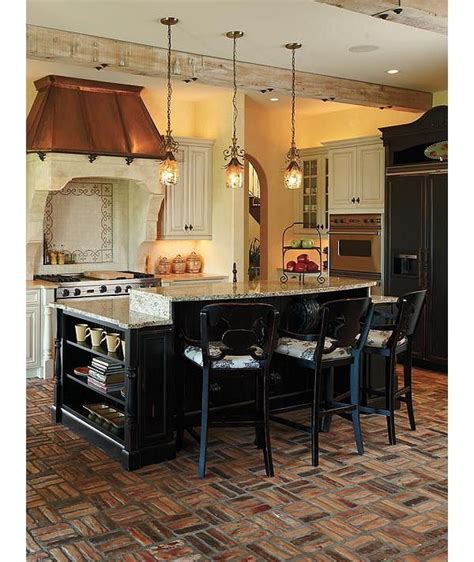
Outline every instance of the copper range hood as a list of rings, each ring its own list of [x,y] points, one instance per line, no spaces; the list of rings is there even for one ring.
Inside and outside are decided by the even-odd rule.
[[[135,158],[146,158],[161,159],[164,154],[163,140],[154,123],[140,95],[143,87],[49,75],[35,82],[37,94],[27,119],[27,152],[37,152],[42,160],[47,152],[83,154],[89,155],[91,162],[99,155],[118,156],[125,157],[128,164]]]

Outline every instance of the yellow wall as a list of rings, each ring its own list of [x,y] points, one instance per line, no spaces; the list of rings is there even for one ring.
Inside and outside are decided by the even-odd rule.
[[[433,93],[433,106],[444,105],[448,105],[448,90],[444,90],[442,91],[438,91]]]
[[[357,108],[310,116],[300,116],[297,120],[297,143],[300,148],[319,146],[323,142],[377,135],[381,134],[378,129],[382,127],[408,123],[416,120],[421,113],[404,112],[387,109],[381,110],[377,108],[361,107]]]

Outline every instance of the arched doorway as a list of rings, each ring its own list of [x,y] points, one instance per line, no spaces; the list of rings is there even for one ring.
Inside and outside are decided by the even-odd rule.
[[[261,165],[252,155],[246,154],[245,161],[245,172],[247,195],[245,235],[246,235],[246,261],[249,280],[262,279],[266,279],[268,274],[267,231],[268,227],[267,206],[267,181],[266,176]]]

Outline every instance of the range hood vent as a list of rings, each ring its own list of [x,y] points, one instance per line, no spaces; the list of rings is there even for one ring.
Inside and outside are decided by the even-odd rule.
[[[27,119],[27,152],[49,153],[48,152],[117,156],[129,158],[145,158],[162,159],[164,155],[164,143],[140,95],[143,87],[49,75],[35,82],[37,94]]]

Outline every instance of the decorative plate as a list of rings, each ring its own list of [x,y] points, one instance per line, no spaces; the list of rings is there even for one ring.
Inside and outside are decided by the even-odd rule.
[[[80,376],[88,376],[89,372],[89,366],[86,366],[82,367],[78,367],[74,369],[74,374]]]
[[[426,157],[434,160],[445,161],[448,159],[448,141],[440,141],[442,142],[435,143],[429,146],[425,149],[424,154]]]

